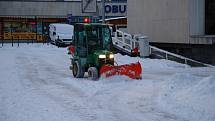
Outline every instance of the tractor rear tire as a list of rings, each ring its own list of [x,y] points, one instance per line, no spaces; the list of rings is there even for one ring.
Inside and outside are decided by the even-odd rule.
[[[72,68],[73,76],[76,78],[83,78],[84,76],[84,72],[81,66],[78,61],[75,61],[73,64]]]
[[[99,74],[98,73],[98,69],[95,67],[90,67],[88,70],[88,79],[90,80],[94,80],[94,81],[98,80]]]

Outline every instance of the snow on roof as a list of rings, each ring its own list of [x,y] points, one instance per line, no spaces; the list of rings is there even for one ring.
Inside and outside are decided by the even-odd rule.
[[[72,25],[61,23],[51,23],[53,24],[49,24],[51,25],[59,27],[63,27],[68,26],[70,27],[74,25]]]
[[[115,17],[113,18],[109,18],[105,19],[105,21],[114,20],[128,18],[126,17]],[[102,21],[102,19],[101,19],[98,21]]]

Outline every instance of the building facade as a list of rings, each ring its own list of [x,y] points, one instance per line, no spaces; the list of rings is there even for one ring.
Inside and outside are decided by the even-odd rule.
[[[92,0],[88,5],[87,0],[1,0],[0,3],[0,39],[8,40],[15,39],[19,39],[23,40],[28,39],[35,39],[38,41],[43,41],[45,35],[48,35],[48,25],[51,23],[69,23],[71,24],[80,22],[84,22],[84,18],[89,18],[91,22],[98,22],[102,17],[102,7],[101,0]],[[105,4],[105,14],[107,18],[116,17],[127,16],[127,0],[107,0]]]
[[[215,0],[128,0],[128,32],[135,34],[144,34],[150,38],[150,43],[164,49],[178,53],[207,63],[211,63],[215,64],[215,29]]]

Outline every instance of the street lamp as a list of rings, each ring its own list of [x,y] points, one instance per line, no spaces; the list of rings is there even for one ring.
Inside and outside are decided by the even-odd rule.
[[[105,0],[102,0],[102,23],[105,23]]]

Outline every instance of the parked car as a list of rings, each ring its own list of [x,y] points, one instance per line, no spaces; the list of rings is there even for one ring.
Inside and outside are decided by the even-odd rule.
[[[57,46],[66,46],[71,44],[73,40],[73,35],[74,27],[73,25],[58,23],[52,23],[54,24],[50,24],[49,27],[49,35],[51,42],[52,43],[56,45]]]

